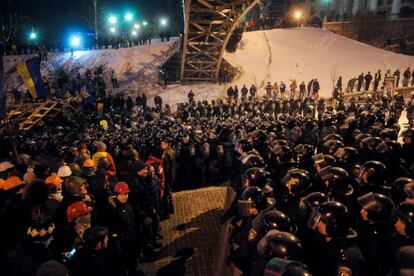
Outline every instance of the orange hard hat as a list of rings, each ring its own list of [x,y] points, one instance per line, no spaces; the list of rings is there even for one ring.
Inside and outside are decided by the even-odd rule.
[[[15,176],[12,176],[10,177],[4,181],[4,184],[0,185],[0,189],[1,188],[6,191],[18,186],[22,184],[23,184],[23,182],[19,177]]]
[[[83,164],[83,167],[87,168],[91,168],[96,167],[96,164],[94,160],[90,159],[86,159]]]
[[[67,218],[70,222],[80,216],[85,215],[91,212],[92,212],[93,209],[86,204],[85,202],[81,201],[77,201],[70,205],[67,210]]]
[[[50,187],[58,186],[58,185],[62,184],[63,180],[57,175],[55,174],[51,174],[53,175],[48,176],[45,180],[46,185]]]

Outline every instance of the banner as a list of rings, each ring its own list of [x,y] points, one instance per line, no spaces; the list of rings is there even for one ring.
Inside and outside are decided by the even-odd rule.
[[[0,119],[4,118],[6,114],[6,95],[4,89],[4,77],[3,60],[3,56],[0,56]]]
[[[389,97],[393,97],[395,92],[396,84],[396,78],[393,76],[388,76],[390,77],[385,77],[384,80],[383,91],[383,95],[387,95]]]
[[[42,98],[46,98],[46,90],[43,84],[41,75],[40,70],[40,61],[38,57],[34,57],[24,62],[17,65],[16,68],[23,81],[25,85],[29,91],[33,99],[37,99],[38,97]]]

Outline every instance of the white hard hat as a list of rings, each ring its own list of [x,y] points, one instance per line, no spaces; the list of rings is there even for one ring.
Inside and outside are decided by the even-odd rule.
[[[58,171],[57,175],[60,177],[68,177],[72,175],[72,172],[69,166],[65,165],[61,166],[58,170]]]

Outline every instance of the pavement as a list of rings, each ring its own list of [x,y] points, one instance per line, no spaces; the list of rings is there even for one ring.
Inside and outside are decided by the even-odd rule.
[[[208,187],[199,189],[173,193],[173,197],[175,208],[175,213],[168,219],[161,222],[161,235],[165,236],[162,242],[164,247],[160,251],[158,258],[155,262],[140,264],[138,268],[148,276],[155,275],[166,275],[177,276],[184,275],[188,276],[213,275],[213,264],[216,260],[216,253],[220,248],[219,243],[220,233],[222,229],[219,219],[222,214],[227,191],[227,187]]]

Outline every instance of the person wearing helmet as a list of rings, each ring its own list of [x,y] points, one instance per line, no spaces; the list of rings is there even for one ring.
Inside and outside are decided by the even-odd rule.
[[[268,262],[273,258],[278,258],[286,260],[295,261],[302,261],[303,257],[303,246],[301,242],[294,234],[277,230],[271,230],[257,243],[257,254],[252,263],[252,275],[257,276],[263,275],[265,269]]]
[[[68,206],[66,213],[66,218],[68,223],[63,226],[60,230],[56,232],[56,246],[57,252],[69,252],[80,247],[82,244],[83,239],[82,239],[84,231],[91,226],[91,214],[93,210],[92,208],[88,206],[85,202],[81,201],[77,201]]]
[[[119,259],[123,260],[123,265],[129,267],[135,264],[138,257],[138,245],[136,233],[138,232],[134,210],[128,202],[128,196],[130,192],[128,184],[124,182],[119,182],[114,187],[115,196],[109,197],[109,211],[110,215],[109,224],[109,228],[111,232],[117,234],[122,250],[122,257]]]
[[[300,262],[296,261],[288,260],[276,257],[273,258],[267,262],[263,275],[266,276],[272,276],[276,275],[285,276],[312,276],[308,269],[306,265]]]
[[[95,164],[98,164],[99,160],[102,158],[106,159],[109,163],[109,167],[108,168],[107,173],[109,177],[113,177],[116,176],[116,167],[115,162],[112,156],[112,155],[107,152],[106,153],[107,148],[106,144],[101,141],[100,140],[97,144],[97,152],[93,154],[92,159],[93,161],[94,159]]]
[[[249,276],[250,271],[249,260],[256,242],[258,224],[260,223],[260,219],[256,220],[254,219],[260,215],[262,210],[266,209],[268,205],[267,199],[264,194],[264,193],[259,187],[251,186],[246,189],[241,196],[240,200],[238,201],[239,215],[234,217],[232,222],[233,230],[230,238],[232,246],[229,256],[225,259],[227,263],[233,262],[242,272]],[[241,219],[241,222],[240,226],[236,223]]]
[[[68,178],[68,177],[72,175],[72,172],[70,167],[64,163],[63,165],[59,167],[57,174],[60,178],[62,178],[63,181]]]
[[[358,198],[358,202],[360,206],[360,212],[362,220],[362,225],[358,229],[358,234],[359,244],[367,262],[368,275],[384,275],[388,272],[390,263],[387,261],[388,255],[388,249],[390,246],[390,237],[388,233],[388,227],[391,220],[392,211],[394,207],[394,203],[390,197],[376,193],[369,193]]]
[[[314,254],[310,257],[309,263],[311,272],[317,275],[366,275],[365,260],[359,247],[351,240],[357,236],[355,231],[350,227],[350,214],[347,207],[343,204],[337,201],[330,201],[322,204],[318,208],[314,209],[308,221],[308,227],[316,231],[319,235],[315,235],[313,239],[312,246]],[[320,233],[324,239],[320,239]]]
[[[71,275],[113,275],[120,271],[120,267],[116,268],[111,265],[111,259],[108,251],[109,233],[109,229],[104,226],[92,226],[85,231],[83,235],[83,240],[82,247],[77,250],[71,262],[70,269],[71,267]]]
[[[81,176],[82,174],[82,170],[79,164],[77,163],[70,163],[68,166],[70,169],[72,173],[71,172],[71,176]]]
[[[87,159],[83,162],[82,167],[83,165],[83,172],[84,176],[90,176],[94,175],[96,171],[97,163],[92,159]]]
[[[263,169],[255,167],[248,169],[243,175],[243,189],[245,189],[248,187],[252,186],[256,186],[264,190],[264,192],[268,194],[272,192],[273,190],[272,186],[266,185],[269,183],[268,179],[269,173]]]
[[[48,187],[50,192],[49,193],[48,200],[46,200],[44,204],[48,209],[52,218],[55,215],[58,210],[63,199],[62,190],[62,184],[63,180],[57,175],[53,174],[51,175],[45,179],[45,183]]]
[[[401,149],[401,158],[402,158],[404,162],[403,166],[409,173],[413,175],[414,173],[414,131],[413,127],[408,129],[404,130],[401,135],[403,138],[403,142],[404,142]]]
[[[381,162],[372,160],[366,162],[361,168],[359,176],[359,181],[360,185],[359,190],[359,195],[363,195],[369,192],[376,192],[381,193],[387,195],[390,193],[390,188],[386,182],[386,166]]]

